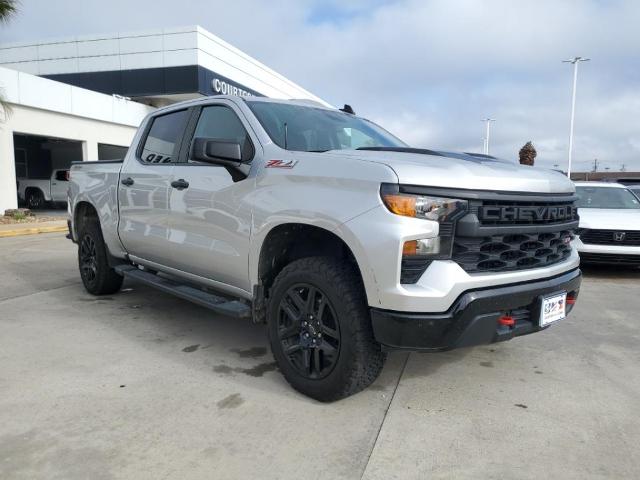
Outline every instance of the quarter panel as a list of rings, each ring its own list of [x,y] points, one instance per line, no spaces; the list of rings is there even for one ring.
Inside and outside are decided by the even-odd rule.
[[[71,181],[69,185],[69,202],[74,214],[77,205],[82,202],[86,202],[92,205],[97,211],[104,239],[111,255],[121,258],[125,256],[125,252],[117,234],[118,216],[117,189],[119,177],[120,164],[103,164],[88,162],[84,164],[71,166]],[[75,215],[72,215],[72,232],[77,240],[77,232],[74,225]]]

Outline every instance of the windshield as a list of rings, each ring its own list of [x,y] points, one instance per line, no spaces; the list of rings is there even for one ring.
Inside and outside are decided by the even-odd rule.
[[[624,209],[640,209],[640,203],[637,197],[627,189],[610,187],[600,187],[576,186],[576,192],[578,196],[577,205],[578,208]]]
[[[338,149],[356,149],[362,147],[406,147],[407,145],[377,125],[367,120],[343,112],[306,106],[256,101],[246,101],[249,106],[274,143],[283,148],[296,151],[324,151]]]

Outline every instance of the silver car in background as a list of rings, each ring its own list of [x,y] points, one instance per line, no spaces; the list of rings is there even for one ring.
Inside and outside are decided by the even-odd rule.
[[[625,186],[617,183],[597,182],[576,182],[577,203],[580,220],[577,236],[573,243],[578,252],[583,263],[595,263],[622,264],[640,266],[640,200]]]

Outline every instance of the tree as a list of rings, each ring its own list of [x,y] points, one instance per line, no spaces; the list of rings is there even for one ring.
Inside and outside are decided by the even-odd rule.
[[[17,8],[18,0],[0,0],[0,24],[8,22],[10,18],[17,12]],[[5,116],[11,112],[10,106],[6,102],[4,98],[2,89],[0,87],[0,113],[3,113]]]
[[[533,166],[534,164],[535,158],[537,154],[536,150],[531,141],[529,141],[519,150],[519,160],[520,164],[524,165]]]

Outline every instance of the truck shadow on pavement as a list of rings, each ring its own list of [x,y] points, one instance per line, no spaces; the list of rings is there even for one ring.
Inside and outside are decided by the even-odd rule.
[[[190,370],[199,370],[199,374],[217,381],[234,383],[240,388],[257,389],[287,396],[295,396],[304,402],[316,402],[294,391],[287,383],[278,370],[270,350],[265,326],[246,320],[226,317],[199,306],[147,286],[125,281],[121,292],[108,296],[94,297],[84,292],[80,286],[72,307],[80,313],[92,312],[92,320],[113,331],[131,348],[146,356],[161,356],[165,361],[184,365]],[[372,392],[392,391],[396,369],[398,374],[401,370],[401,362],[390,362],[391,375],[382,375]]]

